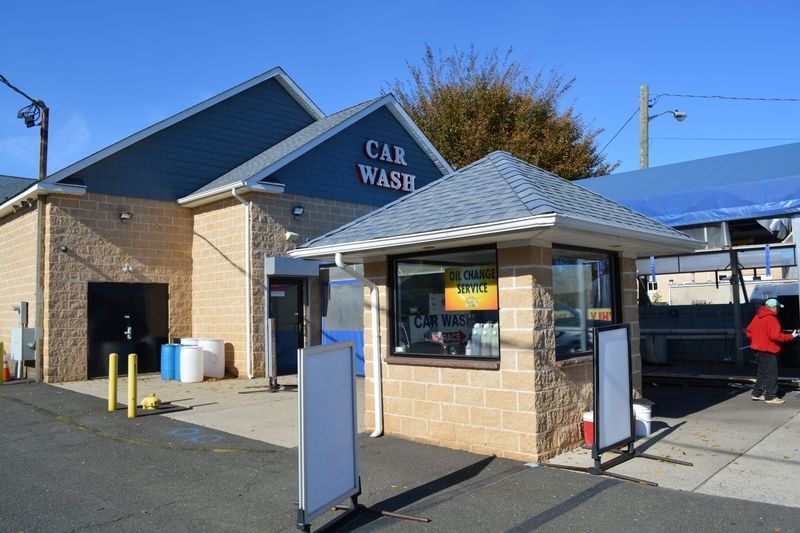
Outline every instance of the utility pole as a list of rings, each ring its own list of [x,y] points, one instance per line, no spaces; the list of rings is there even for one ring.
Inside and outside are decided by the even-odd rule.
[[[649,168],[649,88],[647,84],[640,86],[640,168]]]
[[[44,230],[45,220],[44,216],[45,202],[41,194],[36,196],[37,227],[36,258],[35,276],[36,286],[35,328],[36,332],[35,349],[35,382],[39,384],[41,371],[43,336],[44,306],[43,302],[44,282]],[[40,147],[38,181],[44,180],[47,176],[47,164],[49,113],[49,109],[43,101],[37,98],[33,98],[9,82],[4,76],[0,75],[0,81],[32,103],[18,112],[17,117],[23,119],[26,127],[40,126]],[[22,367],[22,361],[17,371],[17,378],[21,377]]]

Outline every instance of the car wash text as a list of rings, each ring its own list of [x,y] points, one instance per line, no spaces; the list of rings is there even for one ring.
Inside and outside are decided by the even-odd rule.
[[[415,175],[399,171],[371,165],[360,163],[356,165],[358,176],[363,184],[411,192],[415,190]],[[364,143],[364,154],[373,161],[382,161],[396,165],[407,166],[405,159],[405,149],[399,146],[389,144],[370,139]]]

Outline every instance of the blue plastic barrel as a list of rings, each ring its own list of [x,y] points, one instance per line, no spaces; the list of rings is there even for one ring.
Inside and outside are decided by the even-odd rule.
[[[181,379],[180,366],[180,360],[181,344],[171,344],[174,348],[174,379],[178,381],[182,380]]]
[[[175,354],[177,345],[173,344],[163,344],[161,347],[161,380],[171,380],[176,378]]]

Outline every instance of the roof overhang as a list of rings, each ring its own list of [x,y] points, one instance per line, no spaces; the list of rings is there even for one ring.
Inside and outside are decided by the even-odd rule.
[[[286,185],[279,183],[256,183],[248,185],[244,182],[240,182],[221,187],[217,189],[206,191],[200,194],[188,196],[177,200],[178,204],[184,207],[191,208],[197,207],[230,197],[233,190],[237,193],[246,192],[255,192],[271,194],[283,194]]]
[[[24,206],[29,201],[35,201],[40,197],[50,194],[59,194],[77,196],[83,196],[86,192],[86,186],[42,182],[38,182],[0,205],[0,218],[1,218],[13,213]]]
[[[341,253],[348,262],[366,262],[393,255],[477,245],[496,244],[501,247],[532,245],[549,246],[553,243],[614,251],[631,258],[674,253],[687,253],[703,247],[703,243],[678,234],[674,237],[550,213],[499,222],[353,242],[300,248],[289,252],[290,257],[325,260],[332,260],[336,253]]]

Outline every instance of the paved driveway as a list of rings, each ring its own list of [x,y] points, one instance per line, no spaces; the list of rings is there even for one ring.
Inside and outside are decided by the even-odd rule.
[[[283,447],[162,416],[145,416],[129,421],[123,409],[108,414],[105,400],[48,385],[9,384],[0,387],[0,494],[0,531],[114,531],[294,531],[297,493],[297,449]],[[726,421],[718,411],[741,410],[749,420],[772,419],[773,431],[796,424],[797,403],[794,397],[784,406],[764,406],[725,389],[713,396],[688,389],[650,394],[670,416],[657,415],[655,437],[646,443],[655,454],[657,445],[698,462],[699,470],[707,479],[679,491],[664,487],[668,480],[687,476],[685,468],[636,458],[618,468],[643,468],[635,474],[665,483],[660,488],[429,446],[390,437],[372,439],[361,433],[358,440],[359,464],[363,491],[359,501],[374,508],[431,519],[428,523],[411,522],[365,512],[341,527],[340,531],[508,532],[547,531],[705,531],[798,531],[800,508],[702,494],[718,478],[724,485],[726,472],[700,463],[707,458],[746,465],[745,457],[768,437],[753,445],[741,440],[732,460],[725,442],[733,442],[738,415]],[[779,457],[783,477],[796,480],[796,458]],[[206,402],[198,395],[183,395],[184,401],[203,401],[229,414],[219,398]],[[290,404],[253,392],[256,403]],[[728,496],[742,497],[740,477]],[[708,432],[719,422],[726,438]],[[316,528],[334,515],[331,511],[314,523]],[[798,499],[796,483],[787,489]],[[257,383],[245,382],[230,385],[249,387]],[[766,450],[756,455],[768,458]]]

